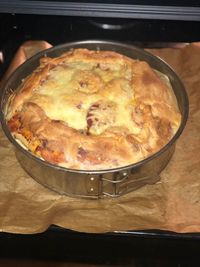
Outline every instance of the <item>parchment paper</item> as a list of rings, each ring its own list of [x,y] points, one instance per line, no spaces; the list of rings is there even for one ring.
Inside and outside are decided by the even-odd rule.
[[[186,128],[177,143],[175,153],[172,159],[166,168],[161,174],[161,180],[153,185],[147,185],[133,192],[121,197],[113,199],[87,200],[67,197],[53,192],[34,181],[20,166],[16,159],[13,147],[0,129],[0,229],[5,232],[20,233],[26,234],[43,232],[52,224],[76,231],[101,233],[111,231],[139,230],[154,229],[166,230],[178,232],[200,232],[200,46],[197,42],[181,48],[176,48],[152,49],[149,51],[162,58],[171,65],[180,77],[185,85],[189,96],[190,106],[190,113]],[[40,50],[50,46],[47,42],[26,42],[19,50],[15,58],[20,55],[22,60]],[[15,67],[20,61],[12,63]],[[9,75],[10,68],[6,75],[6,79]]]

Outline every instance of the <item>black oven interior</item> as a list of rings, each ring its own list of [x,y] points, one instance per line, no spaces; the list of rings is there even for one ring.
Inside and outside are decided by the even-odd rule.
[[[161,46],[165,43],[183,42],[183,43],[199,41],[200,11],[200,1],[158,1],[154,0],[150,1],[136,1],[132,0],[120,1],[107,1],[103,0],[89,1],[69,1],[65,0],[59,1],[39,1],[41,0],[31,1],[28,0],[20,1],[15,0],[7,1],[2,0],[0,4],[0,67],[0,77],[3,75],[16,51],[22,43],[28,40],[44,40],[53,45],[60,44],[71,41],[91,39],[96,39],[113,40],[130,43],[143,47],[157,47]]]

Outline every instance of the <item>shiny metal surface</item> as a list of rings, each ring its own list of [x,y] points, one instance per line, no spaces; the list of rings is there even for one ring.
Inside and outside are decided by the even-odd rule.
[[[18,160],[27,173],[37,181],[47,187],[59,193],[75,197],[81,197],[95,199],[106,197],[117,197],[134,190],[146,184],[151,184],[158,181],[160,172],[165,168],[174,152],[176,141],[182,132],[185,126],[187,120],[189,107],[187,95],[184,86],[174,71],[164,62],[160,59],[141,49],[133,46],[115,42],[95,40],[84,41],[69,43],[54,47],[39,53],[20,66],[11,76],[5,85],[1,89],[1,94],[0,98],[1,102],[0,116],[3,129],[6,135],[15,147]],[[94,170],[90,171],[69,169],[51,164],[36,157],[19,145],[12,136],[7,126],[5,119],[5,106],[9,96],[27,75],[31,73],[39,64],[39,59],[45,55],[52,57],[58,56],[72,48],[84,48],[102,50],[113,50],[133,58],[146,61],[155,69],[165,74],[169,77],[171,84],[177,99],[182,118],[181,124],[177,132],[167,145],[158,152],[144,160],[131,165],[118,168],[105,170]]]

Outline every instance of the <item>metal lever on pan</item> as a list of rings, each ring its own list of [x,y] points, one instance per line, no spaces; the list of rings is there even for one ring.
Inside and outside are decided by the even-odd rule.
[[[142,177],[138,179],[131,179],[128,174],[124,172],[123,174],[122,172],[122,178],[118,180],[114,180],[114,181],[104,178],[102,178],[103,183],[105,180],[108,183],[110,183],[112,189],[108,191],[106,191],[104,187],[105,187],[104,184],[102,186],[103,190],[102,191],[103,196],[118,197],[125,194],[146,184],[153,184],[160,180],[160,178],[159,174],[147,175]]]
[[[120,184],[122,184],[128,180],[128,173],[126,172],[122,172],[117,174],[114,180],[111,180],[104,177],[101,177],[101,181],[102,195],[107,196],[113,197],[117,197],[121,195],[118,192],[118,188]],[[109,190],[106,190],[106,188],[109,188]]]

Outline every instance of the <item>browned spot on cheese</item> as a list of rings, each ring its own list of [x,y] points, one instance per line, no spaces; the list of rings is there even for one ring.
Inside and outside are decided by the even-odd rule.
[[[150,85],[157,82],[157,80],[156,76],[153,71],[144,71],[143,75],[142,76],[142,81],[145,86],[147,86],[148,89],[148,85]]]
[[[162,118],[157,118],[159,117],[155,118],[155,127],[156,131],[160,138],[164,139],[166,143],[166,139],[167,141],[171,136],[171,130],[172,130],[170,122],[166,119]]]
[[[63,153],[59,151],[52,151],[48,149],[42,148],[41,148],[37,150],[41,152],[40,153],[43,158],[51,163],[60,163],[65,161],[64,153]]]
[[[130,134],[126,136],[127,141],[131,143],[133,151],[136,152],[140,150],[140,146],[139,143],[132,134]]]
[[[11,132],[15,132],[16,131],[20,128],[21,125],[20,116],[17,114],[13,116],[8,122],[8,126]]]
[[[114,123],[115,119],[115,108],[116,108],[115,104],[111,101],[100,101],[91,105],[88,111],[86,118],[87,121],[88,131],[91,134],[97,135],[95,134],[100,134],[104,131],[110,126]]]
[[[102,151],[94,151],[85,149],[81,147],[81,149],[80,147],[77,154],[77,158],[82,162],[88,162],[93,165],[95,165],[99,164],[106,159],[104,158],[103,153],[100,152]]]

